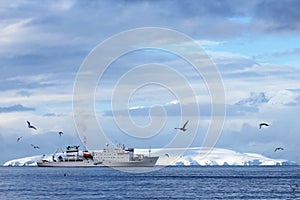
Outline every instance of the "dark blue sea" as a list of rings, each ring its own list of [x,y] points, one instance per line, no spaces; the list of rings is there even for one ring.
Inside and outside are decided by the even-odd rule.
[[[300,170],[300,166],[280,166],[276,167],[166,167],[159,170],[147,173],[130,173],[124,172],[110,168],[49,168],[27,167],[0,167],[0,200],[11,199],[15,200],[22,199],[67,199],[71,200],[80,199],[273,199],[300,199]],[[299,188],[293,192],[288,184],[298,184]]]

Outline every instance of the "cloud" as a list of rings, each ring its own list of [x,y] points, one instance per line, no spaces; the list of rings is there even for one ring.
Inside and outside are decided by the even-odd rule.
[[[0,113],[18,112],[29,111],[34,111],[35,109],[36,108],[24,107],[24,106],[20,104],[16,104],[16,105],[5,107],[0,107]]]
[[[50,112],[52,113],[46,113],[42,116],[45,117],[58,117],[67,116],[64,114],[60,114],[54,113]]]
[[[271,55],[274,57],[279,57],[294,56],[299,56],[300,54],[300,48],[294,48],[294,49],[287,51],[276,52]]]
[[[237,105],[244,105],[253,106],[257,106],[262,103],[268,103],[269,101],[269,100],[266,96],[264,92],[257,93],[251,92],[250,97],[249,97],[245,99],[240,100],[236,103],[234,104]]]
[[[284,108],[290,109],[297,108],[300,104],[300,93],[296,90],[279,90],[281,91],[259,92],[250,92],[250,95],[248,97],[240,99],[235,103],[227,106],[227,117],[231,118],[235,116],[248,116],[250,115],[254,117],[260,113],[264,112],[268,112],[270,110],[280,110]]]
[[[31,92],[20,90],[22,91],[18,91],[17,94],[18,95],[28,97],[29,97],[33,94]]]
[[[132,2],[126,1],[118,1],[118,3],[104,2],[58,1],[47,1],[42,5],[35,2],[21,1],[13,4],[8,1],[3,4],[3,11],[1,15],[2,21],[3,33],[5,36],[0,44],[4,46],[0,50],[0,69],[4,72],[0,76],[4,77],[13,76],[16,70],[26,74],[37,74],[43,72],[65,72],[76,71],[84,58],[93,47],[106,38],[111,35],[127,29],[146,26],[156,26],[170,28],[180,31],[187,34],[196,39],[201,37],[201,40],[214,39],[233,38],[242,34],[248,31],[257,23],[262,19],[272,21],[273,17],[265,17],[262,13],[267,12],[266,16],[273,16],[272,13],[273,4],[281,4],[276,1],[269,1],[270,5],[263,4],[259,1],[244,2],[234,1],[218,1],[214,2],[200,1],[175,2],[171,1],[136,1]],[[233,18],[244,18],[251,15],[251,23],[243,23],[229,20]],[[281,15],[287,16],[283,19],[291,19],[289,11],[282,9]],[[290,1],[283,7],[293,8],[294,1]],[[16,33],[12,34],[6,32],[12,29],[17,29]],[[168,6],[168,10],[161,9]],[[119,17],[112,18],[111,19],[110,15]],[[273,7],[280,8],[280,5]],[[101,25],[98,21],[102,21]],[[11,69],[7,69],[8,65]]]
[[[297,1],[277,2],[279,1],[268,1],[264,2],[258,1],[245,2],[235,1],[214,1],[212,2],[203,0],[201,1],[134,1],[101,2],[61,1],[48,1],[42,5],[35,2],[24,2],[15,3],[13,7],[9,1],[3,4],[3,13],[1,17],[6,20],[7,27],[15,25],[27,31],[23,42],[32,40],[31,42],[37,41],[41,44],[52,44],[60,46],[67,45],[71,45],[80,42],[80,45],[93,44],[101,38],[126,29],[147,26],[161,26],[175,29],[196,37],[201,36],[201,38],[228,38],[237,36],[250,29],[254,31],[255,27],[259,27],[263,31],[277,30],[281,27],[287,27],[285,31],[294,30],[299,30],[299,18],[298,11],[299,6]],[[29,36],[37,30],[40,35]],[[246,22],[242,20],[231,20],[234,19],[246,19],[251,19]],[[263,23],[268,25],[264,28]],[[16,19],[12,23],[11,19]],[[102,20],[101,24],[97,23]],[[118,16],[113,18],[110,16]],[[91,32],[86,30],[94,30]]]
[[[18,71],[20,72],[11,77],[6,77],[0,80],[0,90],[3,94],[6,93],[10,93],[10,95],[14,94],[14,95],[31,98],[37,91],[41,90],[45,92],[54,92],[59,93],[66,92],[66,90],[71,91],[69,90],[73,85],[73,81],[72,79],[75,75],[72,73],[58,73],[60,74],[52,73],[40,73],[36,75],[22,75],[22,71]]]
[[[300,6],[299,2],[297,0],[279,1],[261,1],[257,3],[254,9],[254,16],[258,22],[256,23],[262,25],[261,28],[264,31],[274,33],[298,33],[300,29],[300,21],[299,23],[300,16],[299,12]],[[259,26],[254,26],[257,27]]]
[[[274,94],[270,94],[270,99],[268,103],[272,105],[278,105],[293,106],[300,105],[300,94],[299,90],[295,89],[290,90],[286,89],[288,90],[283,90],[279,91]]]
[[[184,110],[188,113],[192,113],[191,110],[194,109],[194,105],[184,104],[186,105],[174,104],[166,104],[161,107],[166,111],[163,114],[155,111],[155,107],[136,107],[132,109],[126,110],[116,110],[113,112],[110,110],[102,112],[102,115],[108,117],[117,116],[121,116],[125,117],[128,113],[132,117],[143,117],[147,118],[150,114],[152,118],[153,117],[162,117],[165,115],[168,117],[172,117],[176,116],[178,117],[182,116],[182,110]],[[226,106],[226,116],[229,117],[245,116],[251,113],[256,113],[260,110],[255,104],[255,106],[250,103],[251,105],[244,104],[243,101],[248,102],[248,99],[244,99],[233,105],[228,104],[224,106]],[[209,119],[212,115],[212,109],[213,105],[211,104],[198,102],[200,118]],[[190,115],[189,117],[198,117],[198,115]]]
[[[27,34],[25,33],[29,31],[27,30],[26,29],[26,25],[27,25],[33,20],[30,18],[26,19],[22,19],[18,21],[5,25],[1,25],[3,26],[0,32],[0,43],[5,45],[6,44],[16,43],[23,42],[22,35]]]

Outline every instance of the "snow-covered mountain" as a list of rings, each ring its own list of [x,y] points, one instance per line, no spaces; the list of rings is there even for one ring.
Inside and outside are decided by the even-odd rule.
[[[297,163],[282,159],[275,159],[269,158],[259,154],[249,153],[242,153],[231,150],[218,148],[212,148],[214,149],[206,148],[201,148],[198,147],[194,148],[190,148],[185,151],[182,156],[178,156],[182,149],[152,149],[151,152],[154,155],[159,155],[159,160],[157,161],[157,165],[169,165],[173,166],[182,165],[188,166],[192,165],[211,166],[221,166],[225,165],[234,166],[242,166],[247,165],[245,166],[258,165],[294,165]],[[137,153],[148,154],[149,149],[137,149],[136,151]]]
[[[222,166],[226,165],[233,166],[239,166],[264,165],[294,165],[297,163],[282,159],[275,159],[269,158],[259,154],[249,153],[242,153],[230,150],[218,148],[208,149],[210,148],[190,148],[185,151],[182,155],[178,155],[184,150],[177,148],[168,148],[164,149],[151,149],[151,155],[158,155],[159,158],[156,165],[168,166],[166,165],[175,166],[182,165],[189,166],[193,165],[210,166]],[[50,159],[52,155],[39,155],[35,156],[17,159],[11,160],[4,163],[3,166],[36,166],[36,161],[42,159]],[[149,155],[149,149],[135,149],[135,154],[142,154]]]
[[[34,156],[21,158],[8,161],[3,164],[3,166],[37,166],[36,161],[40,160],[43,157],[39,155],[40,156]]]

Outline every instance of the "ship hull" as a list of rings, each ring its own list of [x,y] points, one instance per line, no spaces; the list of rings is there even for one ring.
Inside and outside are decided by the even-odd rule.
[[[91,162],[77,161],[60,161],[58,162],[37,162],[38,167],[100,167],[100,165],[98,165],[92,161]]]
[[[87,160],[81,161],[67,161],[47,162],[37,162],[37,165],[40,167],[154,167],[159,157],[144,157],[144,159],[140,161],[117,162],[110,161],[98,162],[96,162],[92,161],[94,160],[86,161]]]
[[[143,157],[145,158],[141,161],[137,161],[119,162],[115,162],[109,161],[103,162],[102,166],[115,167],[154,167],[158,159],[158,157]]]

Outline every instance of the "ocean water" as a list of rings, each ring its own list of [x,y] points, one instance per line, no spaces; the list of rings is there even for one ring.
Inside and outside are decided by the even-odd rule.
[[[129,173],[109,168],[49,168],[27,167],[0,167],[0,200],[11,199],[68,199],[72,200],[79,199],[273,199],[300,199],[300,166],[278,166],[276,167],[166,167],[159,170],[148,173]],[[293,192],[288,184],[298,184],[299,188]]]

